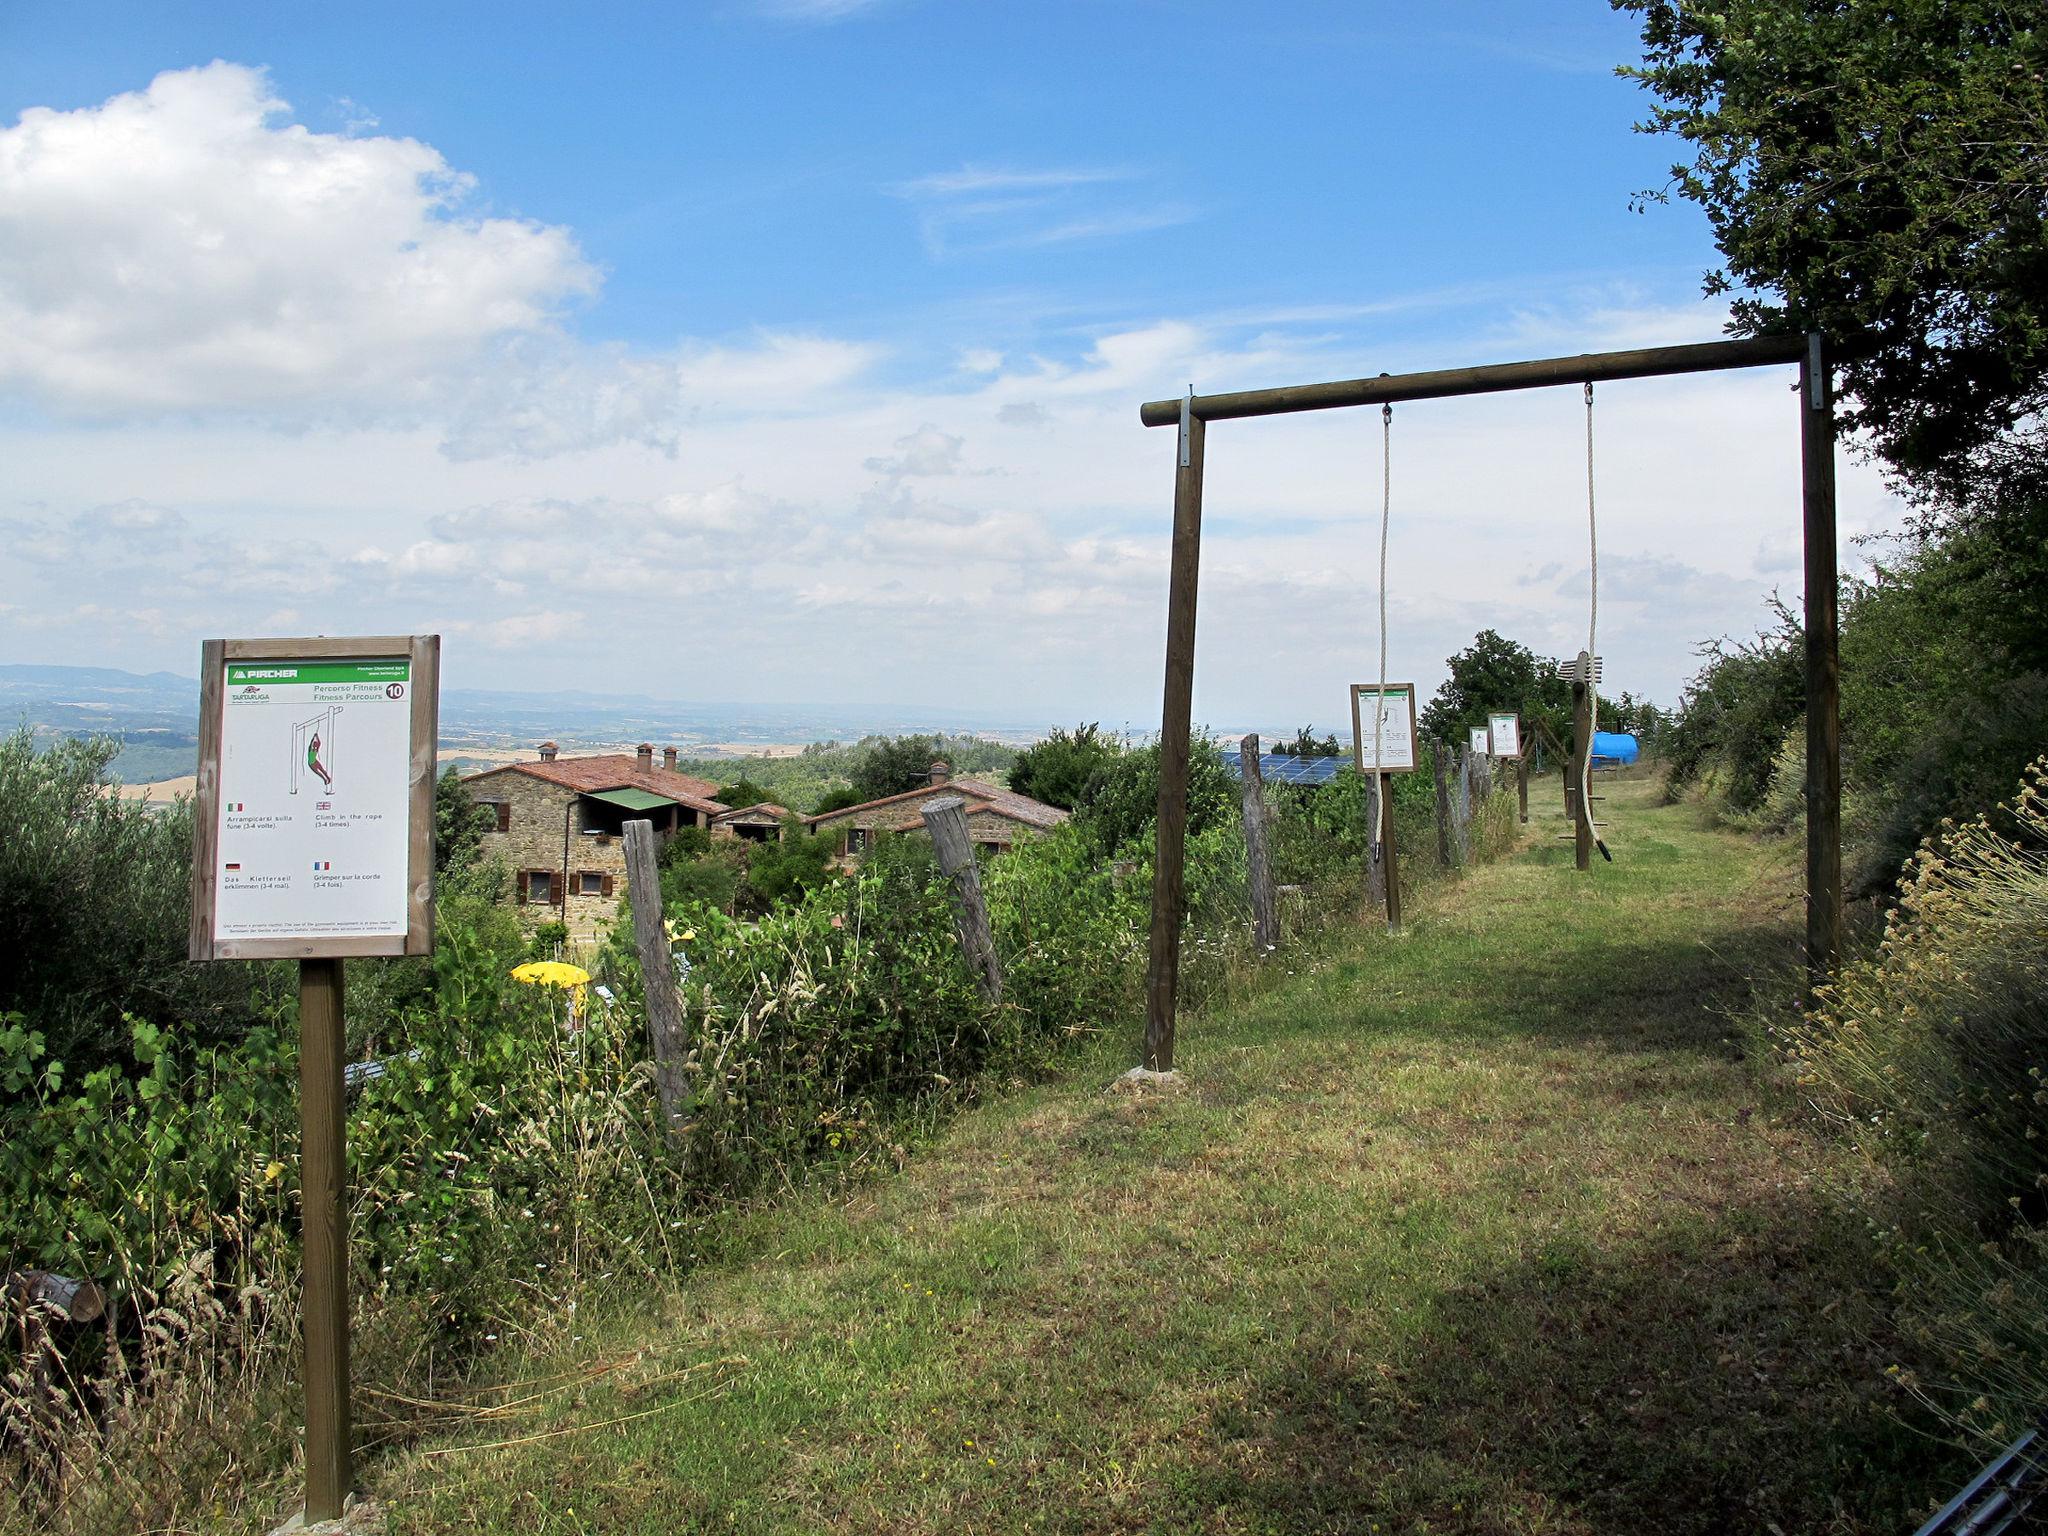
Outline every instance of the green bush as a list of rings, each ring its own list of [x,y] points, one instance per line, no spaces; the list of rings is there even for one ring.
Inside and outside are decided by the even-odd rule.
[[[2043,758],[2007,807],[1930,838],[1910,863],[1885,938],[1874,956],[1845,965],[1815,1014],[1791,1026],[1783,1037],[1810,1101],[1839,1126],[1869,1163],[1875,1192],[1855,1195],[1886,1230],[1909,1282],[1901,1291],[1905,1320],[1931,1363],[1902,1377],[1967,1431],[2002,1440],[2036,1418],[2048,1394],[2048,1206],[2048,933],[2048,760]]]
[[[106,769],[120,747],[112,738],[60,741],[40,755],[26,726],[0,739],[0,956],[0,1012],[20,1012],[44,1038],[48,1052],[80,1072],[130,1059],[131,1018],[145,1021],[190,1043],[235,1039],[258,1019],[276,969],[187,964],[191,820],[188,802],[157,808],[115,797]]]

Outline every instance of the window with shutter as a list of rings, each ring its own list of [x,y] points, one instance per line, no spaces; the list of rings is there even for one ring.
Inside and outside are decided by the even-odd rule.
[[[511,809],[509,801],[497,801],[494,806],[496,821],[496,832],[505,833],[509,831],[511,818]]]
[[[578,877],[578,894],[585,896],[596,896],[604,894],[607,878],[597,871],[581,871]]]

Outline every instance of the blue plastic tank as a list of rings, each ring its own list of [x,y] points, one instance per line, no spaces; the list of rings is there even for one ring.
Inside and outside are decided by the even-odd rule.
[[[1629,765],[1638,761],[1640,754],[1639,742],[1633,734],[1595,731],[1593,742],[1593,755],[1595,759]]]

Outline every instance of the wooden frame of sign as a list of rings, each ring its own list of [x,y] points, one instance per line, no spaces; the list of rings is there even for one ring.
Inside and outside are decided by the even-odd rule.
[[[1397,695],[1404,695],[1408,728],[1405,761],[1386,755],[1383,741],[1380,773],[1385,774],[1413,772],[1419,769],[1414,685],[1410,683],[1387,683],[1384,695],[1390,699]],[[1371,757],[1364,751],[1362,699],[1381,692],[1379,684],[1352,684],[1350,688],[1355,764],[1360,773],[1371,773]]]
[[[438,713],[439,636],[207,640],[202,646],[200,732],[189,949],[193,961],[290,958],[299,960],[300,1183],[305,1487],[304,1524],[337,1520],[344,1511],[352,1479],[344,1080],[344,963],[349,956],[429,955],[434,944],[433,821]]]
[[[1363,704],[1364,698],[1401,699],[1407,725],[1405,744],[1396,739],[1397,752],[1388,756],[1384,729],[1378,730],[1379,776],[1375,789],[1385,836],[1375,844],[1385,856],[1381,872],[1389,933],[1398,933],[1401,925],[1398,855],[1392,811],[1392,775],[1417,771],[1420,767],[1414,689],[1413,683],[1389,683],[1383,686],[1376,684],[1353,684],[1350,689],[1355,763],[1360,774],[1372,773],[1374,767],[1364,747],[1363,730],[1369,707]]]
[[[1519,712],[1490,712],[1488,730],[1496,756],[1515,763],[1519,822],[1526,825],[1528,818],[1526,739],[1522,731]],[[1503,722],[1506,731],[1512,735],[1513,751],[1502,750]]]
[[[192,960],[425,955],[434,950],[433,820],[438,702],[439,635],[208,640],[202,646],[199,762],[194,794],[195,825],[189,951]],[[372,933],[305,933],[256,937],[221,936],[218,931],[222,833],[222,757],[228,672],[237,663],[405,664],[409,731],[404,930]]]

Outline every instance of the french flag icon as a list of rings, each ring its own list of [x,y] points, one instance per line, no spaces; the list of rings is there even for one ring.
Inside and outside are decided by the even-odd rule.
[[[332,869],[331,861],[314,861],[312,867],[314,871],[327,871]]]

